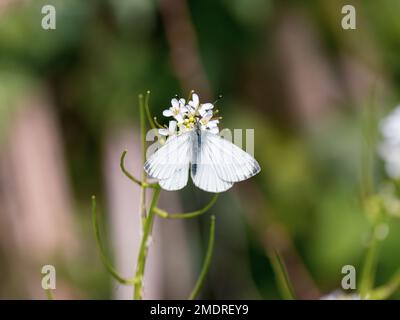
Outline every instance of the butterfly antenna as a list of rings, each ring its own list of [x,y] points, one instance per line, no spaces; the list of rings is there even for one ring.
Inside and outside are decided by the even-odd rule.
[[[221,93],[216,100],[215,100],[213,104],[215,105],[217,102],[223,98],[223,96]]]

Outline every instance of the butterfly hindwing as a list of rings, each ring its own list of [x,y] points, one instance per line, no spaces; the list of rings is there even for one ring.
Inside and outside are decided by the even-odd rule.
[[[200,133],[200,137],[195,131],[192,135],[193,151],[194,156],[191,165],[191,176],[194,183],[197,187],[205,191],[217,193],[225,191],[232,187],[233,183],[228,182],[221,179],[218,175],[213,164],[212,157],[213,157],[212,150],[206,148],[205,139],[208,139],[205,135]]]
[[[189,170],[189,160],[186,165],[182,165],[181,167],[176,169],[173,175],[169,178],[161,180],[159,180],[159,183],[162,188],[169,191],[174,191],[179,190],[186,186],[188,180]]]
[[[166,190],[178,190],[183,188],[187,184],[189,167],[191,156],[191,146],[190,133],[184,133],[178,136],[173,136],[169,138],[165,144],[149,157],[144,166],[146,173],[152,178],[158,179],[161,187]]]

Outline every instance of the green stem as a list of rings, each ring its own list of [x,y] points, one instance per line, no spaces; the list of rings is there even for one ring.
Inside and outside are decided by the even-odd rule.
[[[54,296],[52,290],[53,289],[45,289],[46,296],[48,300],[54,300]]]
[[[215,194],[207,205],[203,208],[199,210],[188,213],[177,213],[171,214],[166,211],[156,207],[154,210],[157,215],[163,218],[170,219],[181,219],[192,218],[200,215],[204,213],[210,209],[215,203],[217,201],[218,195],[219,194]]]
[[[137,262],[135,278],[137,280],[134,287],[134,299],[138,300],[143,298],[143,292],[142,294],[143,286],[143,280],[148,250],[149,241],[149,237],[151,234],[152,227],[155,215],[155,211],[154,210],[157,204],[161,189],[158,186],[154,191],[148,214],[144,221],[142,238],[141,240]]]
[[[145,106],[144,102],[143,95],[139,95],[140,127],[141,135],[142,159],[142,163],[144,164],[146,160],[146,135],[145,112]],[[144,219],[146,218],[146,190],[147,189],[142,186],[141,185],[140,196],[139,211],[141,216],[142,224],[144,223]],[[141,179],[142,183],[147,183],[147,179],[146,174],[144,170],[142,170]]]
[[[372,237],[368,246],[365,259],[361,276],[360,285],[360,295],[362,299],[368,299],[370,291],[373,287],[375,279],[375,274],[377,263],[377,257],[379,242],[375,235],[375,228],[371,231],[373,232]]]
[[[154,123],[156,124],[158,128],[167,128],[167,127],[165,124],[164,126],[159,123],[157,119],[157,117],[152,118],[154,119]]]
[[[288,275],[286,266],[278,251],[274,250],[276,251],[271,255],[271,259],[272,267],[273,267],[278,286],[283,298],[286,300],[295,300],[295,294]]]
[[[149,103],[150,91],[147,91],[145,99],[145,110],[147,118],[147,119],[150,125],[153,129],[157,128],[156,124],[155,124],[152,116],[151,115],[150,109],[149,107]]]
[[[361,185],[362,196],[365,198],[373,194],[374,190],[373,163],[375,155],[377,135],[377,117],[378,119],[376,104],[376,88],[375,86],[371,92],[370,102],[363,111],[365,111],[362,115],[362,126],[363,142],[361,152],[361,180],[360,187]]]
[[[141,181],[136,178],[130,173],[129,173],[125,167],[125,159],[127,152],[125,149],[121,155],[120,162],[120,167],[122,172],[132,181],[137,184],[141,187],[146,188],[155,188],[157,185],[157,183],[152,184],[144,182]]]
[[[100,254],[101,259],[103,264],[112,277],[118,281],[120,283],[126,285],[132,285],[135,283],[135,279],[126,279],[119,275],[117,271],[112,267],[112,265],[107,258],[103,244],[101,240],[99,224],[98,223],[96,207],[96,200],[95,196],[92,196],[92,224],[94,229],[96,241]]]
[[[210,231],[209,236],[208,245],[204,262],[198,279],[196,283],[194,288],[189,297],[189,300],[193,300],[196,299],[199,294],[202,287],[210,266],[212,256],[213,252],[215,236],[215,216],[213,215],[211,216]]]
[[[381,300],[389,298],[392,294],[398,290],[400,286],[400,270],[398,270],[389,282],[386,284],[373,290],[369,298],[375,300]]]

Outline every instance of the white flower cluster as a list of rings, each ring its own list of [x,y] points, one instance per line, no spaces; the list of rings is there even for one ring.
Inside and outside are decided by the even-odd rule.
[[[398,106],[390,115],[383,119],[380,125],[380,130],[383,137],[383,140],[379,148],[379,153],[382,158],[385,162],[385,168],[388,176],[394,179],[400,179],[400,106]]]
[[[170,136],[183,133],[192,130],[197,125],[203,130],[208,130],[216,135],[219,131],[218,125],[219,121],[219,118],[213,118],[213,111],[214,105],[211,103],[207,103],[201,104],[197,94],[193,93],[190,100],[186,103],[186,100],[182,98],[178,99],[174,97],[171,101],[171,107],[163,111],[163,115],[166,117],[172,117],[176,120],[170,120],[168,128],[159,129],[159,134],[166,136]]]

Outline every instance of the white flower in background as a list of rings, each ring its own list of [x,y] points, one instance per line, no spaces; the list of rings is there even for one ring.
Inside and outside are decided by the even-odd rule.
[[[380,125],[380,130],[383,137],[383,140],[379,147],[379,153],[381,157],[385,163],[385,168],[388,176],[394,179],[400,179],[400,106],[398,106],[390,115],[383,119]]]
[[[158,130],[159,134],[165,136],[171,136],[175,134],[176,132],[177,125],[177,121],[173,121],[173,120],[169,122],[169,127],[167,128],[163,128]]]
[[[400,179],[400,144],[396,145],[392,145],[385,143],[383,143],[380,148],[380,152],[381,156],[385,162],[385,168],[388,175],[390,177],[394,179]]]
[[[182,123],[186,114],[187,114],[188,110],[188,109],[185,104],[185,99],[180,99],[178,102],[178,99],[174,98],[171,101],[171,106],[170,108],[163,111],[163,115],[166,117],[170,117],[172,116],[176,119],[178,123]]]
[[[206,112],[204,115],[199,121],[200,125],[202,130],[208,130],[213,133],[216,134],[220,131],[219,130],[218,126],[219,120],[217,119],[212,120],[213,114],[211,111]]]
[[[381,128],[382,136],[392,144],[400,144],[400,106],[397,106],[394,110],[389,116],[382,120],[380,128]]]

